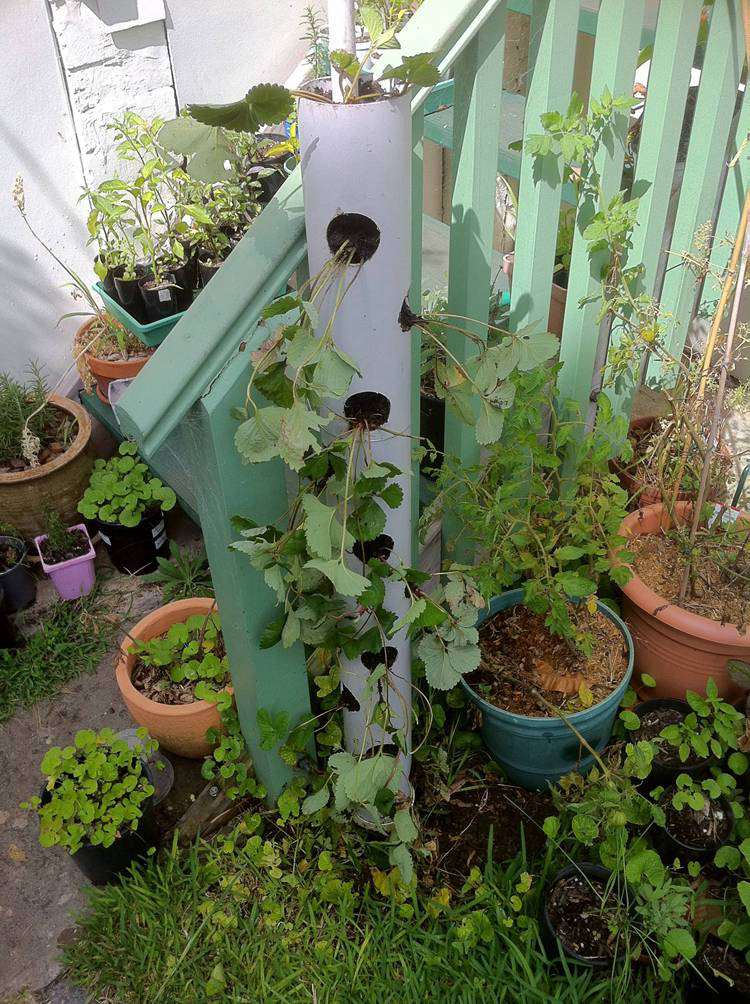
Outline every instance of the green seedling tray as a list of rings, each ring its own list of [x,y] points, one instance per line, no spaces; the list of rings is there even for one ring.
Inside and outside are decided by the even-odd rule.
[[[108,312],[119,321],[132,333],[148,347],[157,347],[187,311],[182,311],[164,319],[144,324],[138,322],[116,301],[106,293],[101,284],[97,281],[92,288],[102,299]]]

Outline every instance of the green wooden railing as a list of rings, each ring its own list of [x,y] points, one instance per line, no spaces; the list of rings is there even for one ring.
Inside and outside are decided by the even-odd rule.
[[[145,456],[189,497],[200,518],[218,597],[241,722],[259,773],[273,795],[288,775],[279,757],[258,748],[256,709],[287,710],[293,722],[310,710],[303,648],[260,650],[257,639],[273,613],[274,601],[260,574],[227,548],[235,536],[230,521],[235,514],[251,514],[257,521],[276,521],[285,510],[285,477],[280,463],[265,464],[262,472],[243,467],[234,448],[232,408],[243,403],[253,347],[264,337],[257,325],[264,306],[307,261],[301,184],[298,170],[286,182],[128,391],[119,408],[123,432],[137,439]],[[496,176],[505,97],[502,88],[507,9],[522,9],[531,15],[533,68],[524,107],[523,133],[538,131],[541,112],[567,107],[571,92],[576,39],[581,28],[595,35],[591,94],[629,92],[641,43],[645,0],[602,0],[596,19],[571,0],[427,0],[400,35],[403,54],[436,50],[445,76],[452,71],[453,82],[413,97],[413,222],[414,246],[411,293],[415,309],[421,301],[423,135],[430,135],[429,119],[443,103],[450,104],[450,142],[453,152],[453,192],[450,231],[449,310],[486,322],[490,295]],[[635,180],[651,183],[642,204],[630,263],[644,263],[644,288],[655,292],[693,56],[702,8],[701,0],[661,0]],[[675,225],[675,239],[689,245],[693,229],[710,216],[720,193],[727,143],[739,146],[750,124],[750,104],[746,98],[735,121],[734,106],[743,65],[739,0],[716,0]],[[550,300],[558,217],[563,193],[559,181],[535,175],[531,159],[523,154],[518,162],[519,202],[511,308],[511,324],[546,323]],[[579,208],[561,348],[561,392],[587,408],[598,334],[597,306],[578,307],[579,300],[597,290],[598,262],[590,262],[580,233],[594,208],[585,204]],[[681,350],[695,297],[688,277],[668,271],[663,294],[673,313],[672,349]],[[736,227],[748,172],[747,157],[732,169],[717,216],[720,232]],[[615,148],[598,154],[605,198],[620,189],[624,152]],[[464,428],[448,419],[446,446],[470,462],[477,454]],[[419,365],[414,365],[413,431],[419,430]],[[726,252],[717,244],[713,257],[719,265]],[[460,356],[466,345],[458,342],[450,347]],[[627,396],[618,402],[624,410],[631,404]]]

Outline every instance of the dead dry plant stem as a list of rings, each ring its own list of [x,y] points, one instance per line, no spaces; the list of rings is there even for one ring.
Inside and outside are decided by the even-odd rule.
[[[713,409],[712,420],[706,454],[704,458],[699,489],[694,508],[690,533],[691,548],[683,575],[678,601],[679,606],[684,603],[690,581],[693,562],[693,549],[699,529],[702,509],[707,494],[712,461],[717,448],[719,429],[724,402],[728,375],[733,361],[734,343],[740,306],[750,252],[750,230],[746,226],[742,244],[741,260],[736,283],[729,325],[725,341],[724,352]],[[744,205],[749,206],[750,191]],[[748,213],[742,212],[746,220]]]
[[[699,403],[703,400],[711,368],[711,364],[723,316],[733,288],[741,290],[743,282],[735,282],[739,260],[747,232],[748,217],[750,213],[750,189],[746,194],[743,208],[731,258],[726,272],[721,294],[713,320],[703,357],[697,399]],[[668,510],[671,514],[678,498],[690,448],[690,437],[686,437]],[[743,13],[747,35],[750,6],[748,0],[744,0]],[[750,47],[748,38],[746,36],[746,47]]]

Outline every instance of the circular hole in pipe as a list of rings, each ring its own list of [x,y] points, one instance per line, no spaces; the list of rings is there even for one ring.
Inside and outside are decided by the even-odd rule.
[[[387,422],[390,414],[390,401],[386,396],[377,392],[363,391],[350,396],[346,400],[344,406],[344,415],[348,419],[350,428],[359,427],[374,429],[380,428]]]
[[[398,650],[393,646],[388,646],[376,652],[366,652],[361,655],[361,661],[365,667],[371,672],[375,670],[380,664],[385,664],[389,670],[395,662],[398,655]]]
[[[326,236],[329,249],[334,256],[343,249],[345,255],[351,250],[351,264],[358,265],[370,260],[378,249],[380,242],[380,230],[372,219],[359,213],[342,213],[333,218],[327,227]]]
[[[394,542],[393,538],[386,534],[381,534],[370,541],[355,541],[352,550],[355,556],[365,564],[374,558],[383,561],[387,561],[391,554],[394,546]]]

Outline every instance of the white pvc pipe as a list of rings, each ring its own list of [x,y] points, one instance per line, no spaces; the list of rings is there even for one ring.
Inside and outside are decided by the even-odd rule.
[[[387,509],[385,533],[395,540],[391,561],[412,565],[411,491],[411,406],[412,376],[410,335],[403,333],[398,323],[399,310],[409,290],[411,266],[411,111],[409,95],[346,105],[299,100],[299,133],[310,275],[316,275],[331,257],[326,235],[331,220],[343,213],[357,213],[372,219],[381,233],[378,249],[363,265],[336,314],[333,331],[335,343],[353,358],[364,375],[353,380],[349,395],[363,391],[380,392],[390,400],[390,415],[385,427],[369,434],[373,458],[390,462],[404,472],[398,480],[403,492],[403,503],[395,510]],[[411,667],[410,646],[403,634],[387,642],[399,652],[389,672],[387,694],[393,728],[404,731],[410,749],[411,719]],[[356,753],[390,740],[377,726],[365,726],[372,716],[372,701],[357,712],[344,713],[347,748]],[[370,674],[359,659],[343,663],[343,683],[359,698]],[[409,606],[402,586],[387,585],[385,605],[400,617]],[[321,331],[331,317],[337,282],[321,305]],[[403,787],[408,790],[409,755],[403,759]],[[343,414],[343,402],[334,403],[336,413]],[[347,279],[353,277],[356,266],[348,266]]]
[[[330,51],[343,50],[354,55],[356,51],[354,7],[354,0],[328,0],[329,45]],[[341,85],[335,70],[332,74],[332,92],[334,102],[343,102],[343,95]]]

